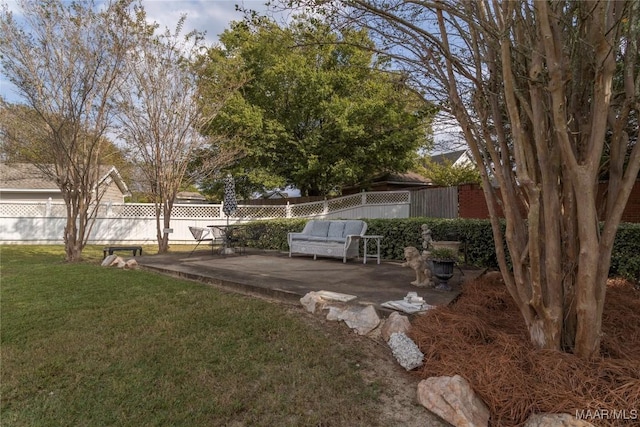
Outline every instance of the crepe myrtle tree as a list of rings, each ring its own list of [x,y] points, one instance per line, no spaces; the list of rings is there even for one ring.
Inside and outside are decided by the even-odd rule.
[[[21,161],[33,163],[59,187],[66,206],[66,224],[64,230],[65,257],[67,261],[78,261],[89,237],[102,194],[97,185],[104,172],[99,166],[107,151],[111,151],[113,147],[106,137],[113,115],[111,100],[121,79],[127,50],[133,45],[133,36],[128,21],[131,1],[103,2],[100,7],[93,1],[79,2],[18,0],[11,10],[6,2],[0,6],[0,62],[4,77],[14,85],[19,101],[16,105],[4,105],[3,133],[5,148],[18,155]],[[17,121],[21,123],[20,128],[14,126]]]
[[[206,145],[218,145],[210,138],[204,137],[201,133],[202,126],[216,115],[225,99],[241,85],[246,77],[230,64],[226,69],[218,68],[209,76],[211,80],[206,92],[199,90],[196,80],[199,54],[204,47],[202,34],[195,31],[183,36],[181,32],[186,16],[180,18],[174,31],[156,32],[157,24],[147,24],[144,10],[139,4],[136,8],[136,24],[139,36],[136,47],[128,53],[126,68],[127,77],[119,88],[117,100],[119,136],[126,144],[142,185],[151,196],[155,207],[156,231],[159,253],[166,253],[169,247],[169,234],[171,215],[176,194],[182,187],[208,171],[217,170],[232,161],[236,153],[232,150],[218,150],[217,154],[209,157],[187,175],[188,168],[196,153]],[[206,104],[201,100],[206,97]]]
[[[532,343],[539,348],[566,350],[586,359],[600,356],[603,308],[613,242],[624,209],[640,167],[640,146],[637,142],[640,107],[640,1],[503,1],[499,0],[381,1],[352,0],[348,1],[293,1],[284,5],[313,7],[336,24],[367,28],[378,43],[378,48],[394,58],[395,65],[405,71],[424,95],[455,117],[482,175],[482,185],[490,213],[499,265],[508,289],[526,323]],[[599,177],[607,175],[604,205],[598,206],[597,196]],[[501,232],[498,214],[499,203],[506,218],[506,233]],[[513,267],[508,266],[504,240]]]

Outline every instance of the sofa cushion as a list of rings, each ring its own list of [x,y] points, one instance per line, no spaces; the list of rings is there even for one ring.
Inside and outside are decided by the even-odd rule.
[[[327,241],[329,243],[338,243],[343,244],[346,242],[346,238],[342,237],[337,237],[329,238],[328,236]]]
[[[302,240],[303,240],[311,242],[327,242],[327,237],[314,236],[310,235],[311,236],[307,236],[303,239],[299,239]]]
[[[289,233],[289,238],[292,240],[306,240],[308,236],[308,234],[303,233],[299,232],[301,233],[290,232],[292,233]]]
[[[345,237],[349,235],[360,235],[362,231],[363,227],[363,222],[361,221],[347,221],[345,224],[343,235]]]
[[[340,238],[341,239],[344,237],[343,234],[345,226],[345,222],[343,221],[331,221],[329,227],[327,237],[332,240],[336,238]]]
[[[311,236],[318,237],[327,237],[328,232],[330,224],[330,222],[328,221],[313,221],[312,227],[311,230]]]

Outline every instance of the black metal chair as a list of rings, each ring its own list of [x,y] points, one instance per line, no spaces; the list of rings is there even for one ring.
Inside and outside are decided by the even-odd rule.
[[[237,227],[231,226],[226,229],[226,245],[231,248],[237,249],[239,254],[246,254],[246,241],[245,230],[241,227]]]
[[[189,226],[189,229],[193,237],[197,242],[195,247],[188,256],[191,256],[195,251],[201,242],[206,241],[210,241],[212,248],[212,255],[213,253],[213,242],[216,240],[211,229],[207,228]]]

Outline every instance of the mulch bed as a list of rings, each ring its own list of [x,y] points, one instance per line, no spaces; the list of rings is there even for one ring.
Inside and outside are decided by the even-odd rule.
[[[438,308],[416,318],[410,335],[425,355],[423,366],[414,372],[422,378],[459,375],[467,379],[491,411],[491,426],[521,426],[532,413],[548,412],[575,415],[577,411],[626,410],[628,416],[640,409],[640,293],[630,282],[619,279],[610,279],[604,310],[603,321],[602,358],[592,361],[581,360],[571,354],[547,350],[536,350],[529,342],[528,333],[520,314],[502,282],[496,278],[483,277],[467,284],[460,298],[451,306]],[[617,420],[609,419],[589,420],[592,424],[605,426],[632,425],[640,420]]]

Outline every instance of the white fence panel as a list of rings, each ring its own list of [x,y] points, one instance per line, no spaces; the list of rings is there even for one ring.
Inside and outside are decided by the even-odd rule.
[[[175,205],[172,213],[170,243],[194,243],[188,226],[200,227],[247,222],[255,220],[281,218],[334,218],[355,219],[378,218],[408,218],[410,211],[410,194],[407,190],[396,192],[381,192],[363,193],[317,202],[287,205],[240,205],[232,218],[226,218],[220,204],[197,205]],[[50,202],[0,202],[0,244],[62,244],[64,228],[66,224],[66,209],[64,204]],[[154,204],[122,204],[108,203],[99,207],[97,216],[88,239],[89,244],[153,244],[157,241],[155,211]]]

